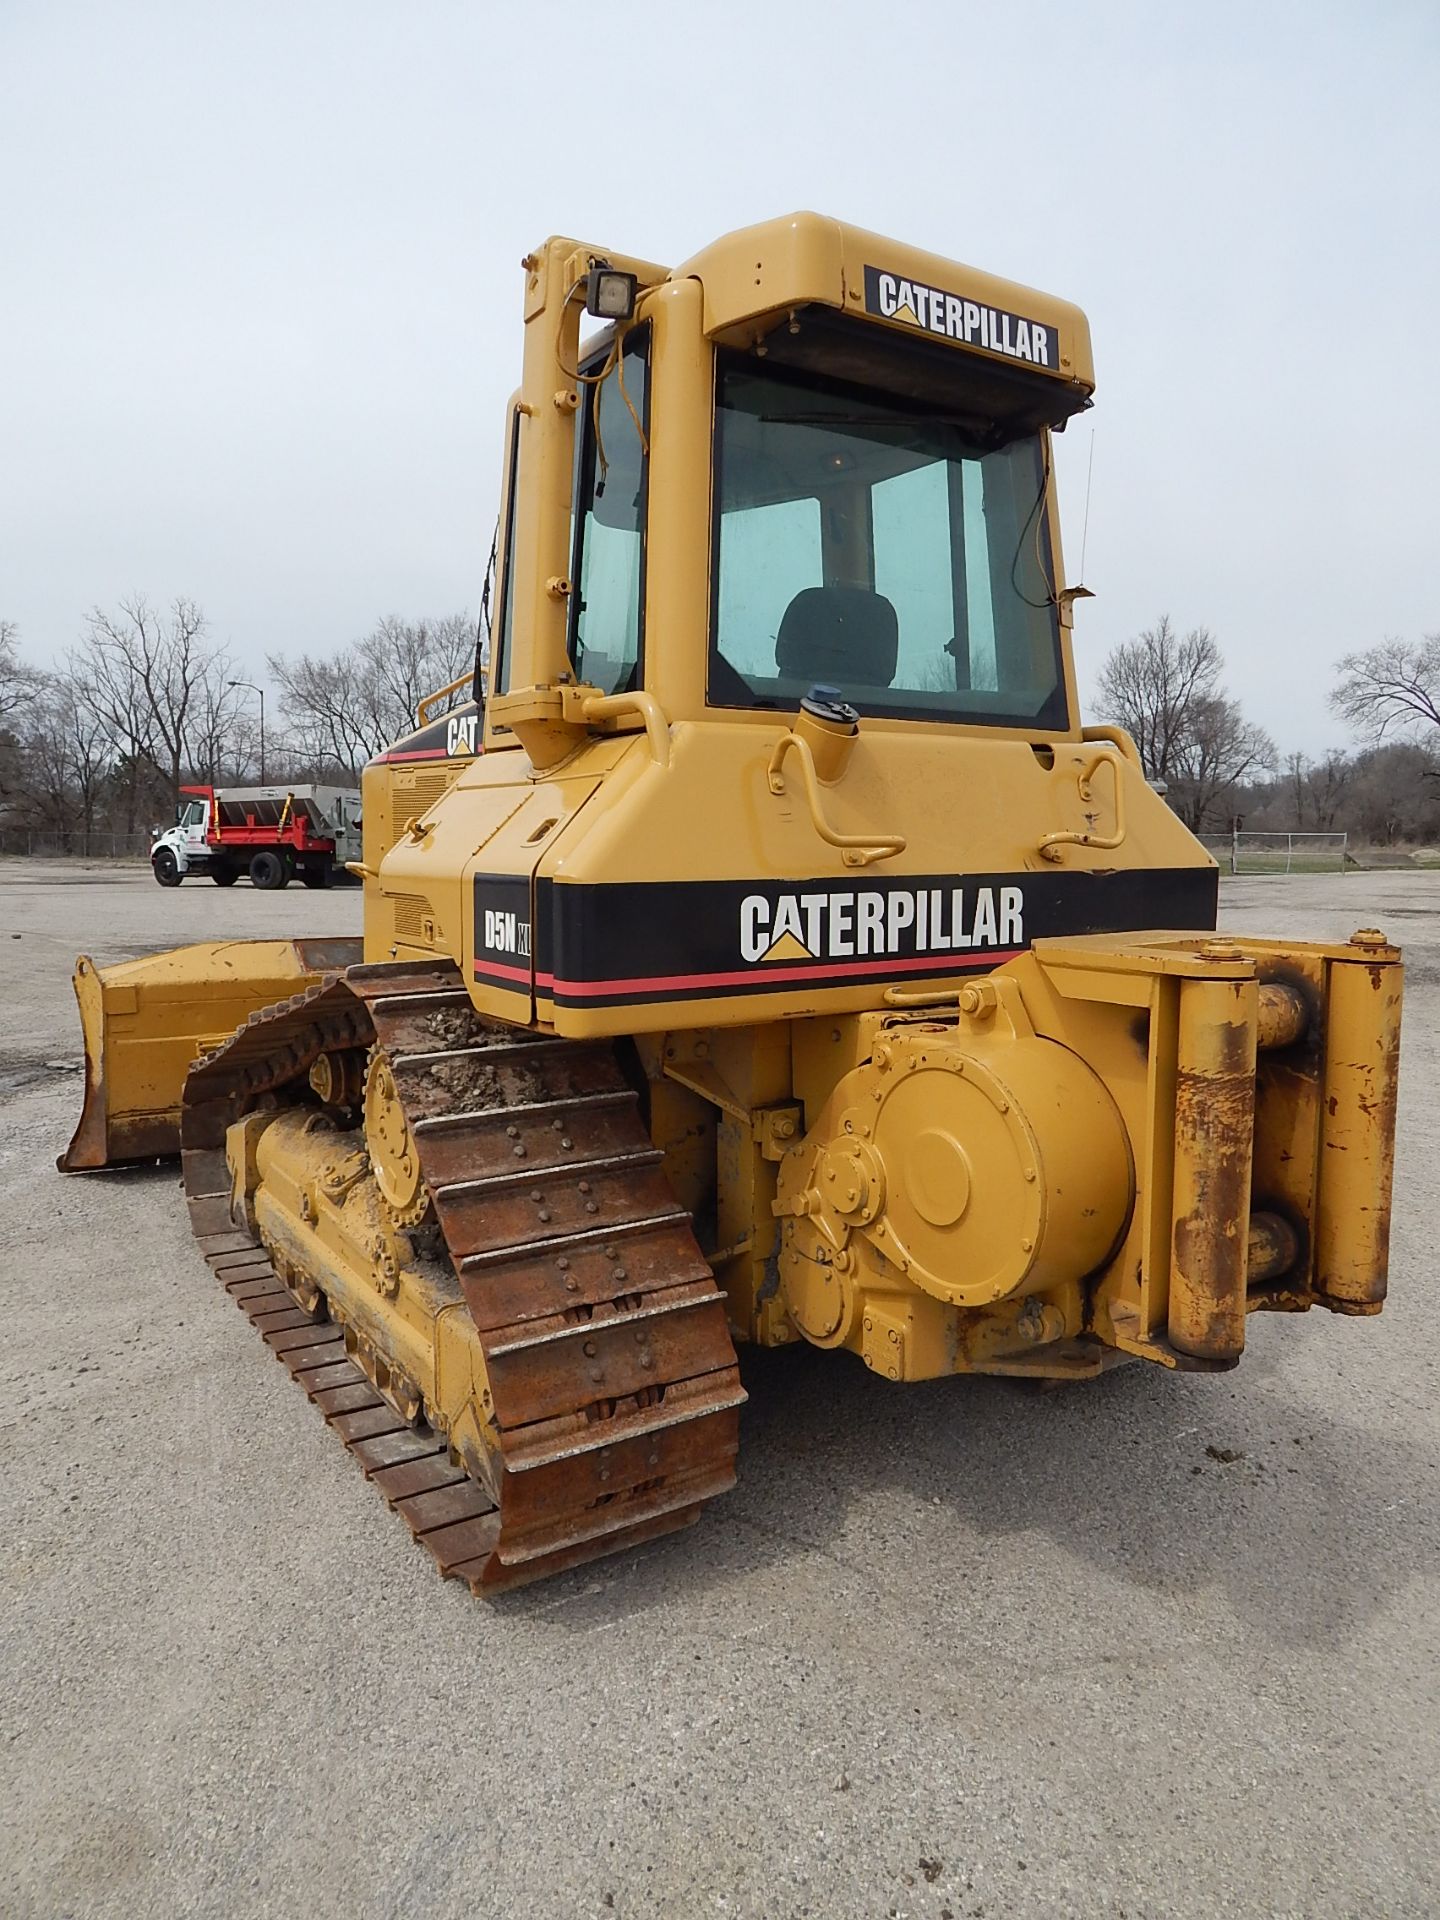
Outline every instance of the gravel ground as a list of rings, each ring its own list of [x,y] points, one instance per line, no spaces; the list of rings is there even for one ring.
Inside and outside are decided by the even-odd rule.
[[[749,1358],[740,1488],[686,1535],[487,1606],[439,1580],[192,1252],[173,1170],[63,1180],[51,1170],[77,1111],[79,1044],[67,977],[77,947],[112,960],[192,938],[357,930],[358,896],[155,888],[146,872],[0,862],[0,1276],[8,1333],[0,1362],[0,1505],[5,1541],[0,1651],[0,1907],[7,1915],[856,1916],[1433,1914],[1440,1819],[1440,1435],[1436,1296],[1440,875],[1409,873],[1227,882],[1226,926],[1333,937],[1376,922],[1405,942],[1410,960],[1391,1304],[1380,1321],[1260,1316],[1239,1372],[1210,1380],[1140,1368],[1035,1400],[987,1380],[891,1389],[848,1360],[803,1351]]]

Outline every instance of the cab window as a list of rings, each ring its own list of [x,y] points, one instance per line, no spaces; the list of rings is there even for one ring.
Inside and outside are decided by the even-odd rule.
[[[513,575],[518,488],[521,415],[517,410],[511,415],[502,568],[499,582],[501,598],[499,646],[492,664],[491,683],[497,693],[509,692],[513,655],[514,593]]]
[[[642,672],[646,502],[648,478],[648,326],[639,326],[588,359],[582,370],[582,426],[577,438],[570,656],[577,679],[606,693],[634,690]]]
[[[829,687],[864,713],[1032,728],[1064,727],[1067,715],[1046,503],[1048,474],[1046,442],[1034,429],[1006,437],[991,424],[818,373],[723,350],[717,355],[715,575],[708,699],[713,705],[793,708],[813,684]]]

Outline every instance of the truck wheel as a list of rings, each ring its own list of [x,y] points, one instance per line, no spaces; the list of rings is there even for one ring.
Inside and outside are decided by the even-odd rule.
[[[268,850],[262,850],[255,854],[250,863],[249,870],[252,883],[258,890],[273,890],[288,885],[290,875],[286,864],[278,854]]]
[[[179,887],[184,877],[174,853],[171,849],[162,847],[152,857],[152,865],[156,879],[161,886],[169,888]]]
[[[304,885],[311,890],[329,888],[332,883],[331,867],[328,859],[305,865],[301,870],[301,877]]]
[[[218,886],[227,888],[234,885],[238,877],[236,869],[231,866],[218,864],[211,867],[211,876],[214,882]]]

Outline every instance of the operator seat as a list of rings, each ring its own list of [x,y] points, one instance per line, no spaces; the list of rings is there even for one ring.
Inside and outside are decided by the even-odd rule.
[[[898,618],[892,601],[872,589],[850,586],[803,588],[789,603],[782,618],[776,640],[776,665],[780,676],[838,686],[842,691],[849,686],[887,687],[893,682],[898,656]]]

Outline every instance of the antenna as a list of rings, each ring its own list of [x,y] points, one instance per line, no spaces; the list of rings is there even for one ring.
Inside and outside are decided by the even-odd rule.
[[[1084,516],[1082,530],[1082,547],[1080,567],[1080,579],[1083,584],[1085,577],[1085,559],[1088,540],[1088,524],[1091,496],[1091,485],[1093,477],[1093,462],[1095,433],[1092,425],[1087,471],[1087,484]]]

